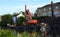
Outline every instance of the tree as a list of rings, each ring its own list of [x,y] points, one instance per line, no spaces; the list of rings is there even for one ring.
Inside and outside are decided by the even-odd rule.
[[[25,19],[25,17],[19,17],[17,20],[17,25],[18,25],[22,24]]]
[[[20,14],[21,12],[24,16],[25,14],[25,12],[21,11]]]
[[[13,15],[19,14],[18,13],[18,12],[14,12]]]
[[[12,24],[12,15],[10,14],[6,14],[2,16],[1,26],[3,27],[7,27],[5,26],[9,23],[10,24]]]
[[[23,22],[25,19],[25,14],[22,10],[19,14],[19,15],[16,15],[20,17],[17,18],[17,25],[19,25],[23,24]],[[22,15],[21,17],[20,15],[21,13]],[[23,16],[24,16],[24,17],[23,18]]]

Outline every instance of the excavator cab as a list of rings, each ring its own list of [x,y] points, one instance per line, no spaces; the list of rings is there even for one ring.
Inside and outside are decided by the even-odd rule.
[[[37,20],[33,20],[32,17],[32,15],[28,9],[26,9],[25,13],[26,19],[26,23],[29,24],[36,24],[37,22]],[[25,7],[26,7],[26,6],[25,5]]]

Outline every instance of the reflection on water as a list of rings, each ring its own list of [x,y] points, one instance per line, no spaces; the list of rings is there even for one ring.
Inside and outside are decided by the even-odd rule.
[[[53,34],[55,33],[51,34],[49,32],[46,36],[44,33],[33,31],[34,32],[29,32],[23,31],[25,32],[19,32],[17,33],[17,37],[60,37],[59,34]]]
[[[30,25],[27,29],[27,26],[25,29],[25,25],[23,29],[23,27],[19,27],[15,29],[17,30],[13,32],[18,35],[16,36],[19,37],[60,37],[60,30],[58,29],[52,29],[52,28],[49,30],[43,32],[39,29],[41,28],[37,28],[37,29],[33,27],[30,27]]]

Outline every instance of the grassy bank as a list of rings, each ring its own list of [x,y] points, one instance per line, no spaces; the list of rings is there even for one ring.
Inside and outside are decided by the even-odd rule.
[[[12,30],[0,29],[0,37],[16,37],[16,36],[13,32]]]
[[[17,33],[17,37],[40,37],[39,33],[38,36],[36,31],[35,33],[35,31],[31,33],[29,32],[24,31],[24,32]]]

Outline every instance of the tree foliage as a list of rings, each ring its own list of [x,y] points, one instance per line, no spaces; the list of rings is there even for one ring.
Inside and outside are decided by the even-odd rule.
[[[12,24],[12,15],[10,14],[6,14],[2,16],[1,26],[6,26],[8,24],[6,23]]]
[[[17,25],[21,25],[25,19],[25,17],[19,17],[17,20]]]

